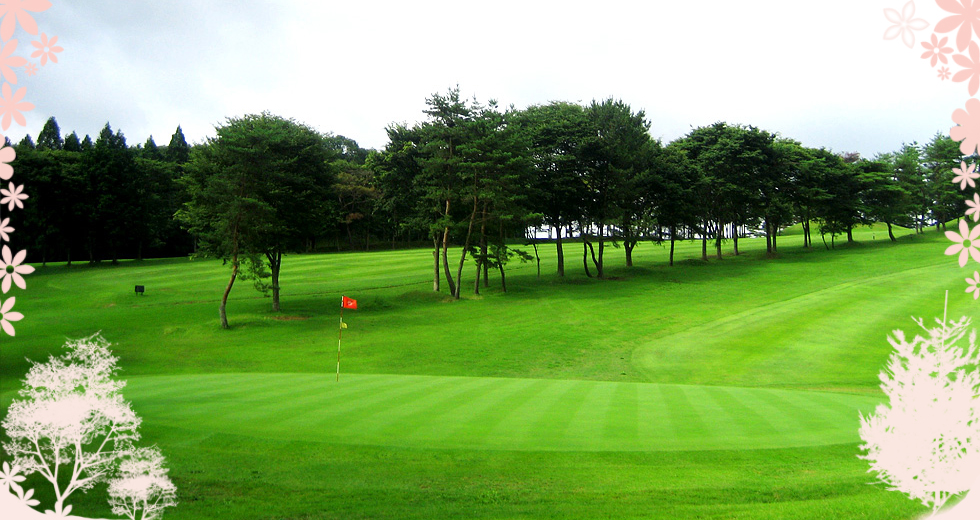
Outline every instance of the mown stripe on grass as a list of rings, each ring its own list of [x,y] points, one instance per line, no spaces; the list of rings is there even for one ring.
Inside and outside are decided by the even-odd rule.
[[[876,334],[873,345],[882,349],[882,363],[887,352],[885,337],[893,328],[885,325],[896,316],[908,316],[907,308],[921,308],[923,296],[935,291],[936,281],[949,277],[949,269],[939,263],[935,265],[915,266],[895,272],[878,273],[871,271],[864,277],[762,305],[751,306],[671,334],[653,336],[639,342],[632,354],[632,364],[637,371],[653,382],[739,386],[789,385],[800,379],[812,379],[814,374],[820,374],[825,386],[834,378],[842,377],[841,386],[852,385],[856,370],[875,373],[867,368],[868,334]],[[903,291],[894,292],[894,287],[900,283]],[[809,372],[805,377],[800,377],[801,371]]]
[[[609,385],[616,391],[606,403],[604,422],[602,433],[602,437],[613,442],[636,442],[639,437],[638,385],[616,384],[618,385]]]
[[[339,383],[326,376],[303,374],[224,374],[131,377],[126,394],[145,421],[199,431],[239,434],[263,438],[407,447],[563,451],[641,451],[772,448],[857,442],[857,410],[872,410],[877,399],[864,396],[788,390],[586,381],[346,374]]]

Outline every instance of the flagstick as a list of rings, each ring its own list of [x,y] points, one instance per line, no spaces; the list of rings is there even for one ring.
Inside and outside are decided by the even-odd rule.
[[[339,381],[340,360],[341,350],[341,342],[343,326],[343,319],[342,321],[344,307],[342,306],[341,310],[340,319],[339,331],[338,336],[338,347],[337,370],[336,381],[340,382]]]

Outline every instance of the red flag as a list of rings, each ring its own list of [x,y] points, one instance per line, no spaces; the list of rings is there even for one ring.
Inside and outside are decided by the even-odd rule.
[[[357,301],[353,299],[349,298],[345,296],[342,296],[342,308],[351,309],[357,309]]]

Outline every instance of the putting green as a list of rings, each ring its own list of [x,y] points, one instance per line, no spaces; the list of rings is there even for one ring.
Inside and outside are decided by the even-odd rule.
[[[643,451],[777,448],[858,442],[858,411],[869,413],[878,402],[872,397],[822,392],[729,387],[563,380],[343,374],[337,383],[333,375],[244,373],[224,374],[131,377],[123,393],[146,422],[190,430],[241,434],[260,438],[408,447],[564,451]]]

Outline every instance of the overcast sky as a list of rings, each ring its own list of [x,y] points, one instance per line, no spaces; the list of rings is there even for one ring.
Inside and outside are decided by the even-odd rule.
[[[13,126],[4,133],[17,143],[28,132],[35,138],[48,117],[55,116],[65,136],[72,130],[95,137],[107,121],[134,145],[151,136],[163,146],[180,124],[190,143],[205,141],[226,118],[265,110],[301,121],[321,131],[345,135],[367,148],[382,148],[387,141],[385,127],[393,122],[411,123],[424,119],[425,97],[458,84],[464,96],[520,107],[556,100],[587,102],[612,96],[646,112],[653,136],[667,142],[715,121],[753,125],[800,141],[807,146],[859,152],[864,156],[895,150],[904,142],[927,141],[938,131],[949,132],[952,112],[968,100],[967,84],[941,80],[921,55],[936,23],[947,14],[930,1],[918,0],[915,16],[929,21],[929,28],[916,32],[915,49],[882,37],[890,25],[883,9],[903,10],[904,1],[881,0],[802,2],[787,0],[674,0],[563,2],[370,1],[122,0],[53,0],[53,7],[34,16],[44,33],[59,36],[59,63],[39,67],[38,75],[17,74],[36,110],[27,113],[27,127]],[[18,30],[21,43],[16,55],[29,56],[31,37]]]

